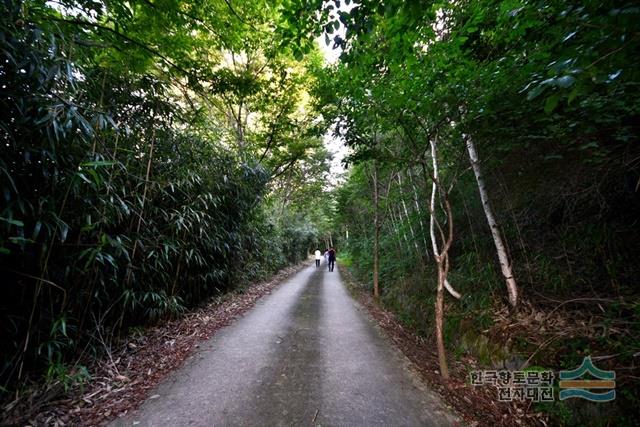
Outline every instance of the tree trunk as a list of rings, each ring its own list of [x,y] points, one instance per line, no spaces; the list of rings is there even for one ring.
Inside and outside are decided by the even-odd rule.
[[[395,236],[397,237],[392,240],[396,243],[397,253],[400,260],[402,257],[402,248],[399,237],[400,237],[400,232],[398,227],[394,216],[390,206],[387,206],[388,214],[393,230],[392,230]]]
[[[377,171],[377,162],[374,161],[373,179],[374,189],[374,229],[373,268],[373,278],[374,296],[376,299],[380,297],[379,288],[379,239],[380,229],[379,206],[378,178]]]
[[[439,178],[439,171],[437,159],[437,150],[435,141],[430,141],[433,168],[432,187],[430,206],[430,233],[432,244],[432,249],[437,262],[442,262],[438,261],[439,257],[447,255],[443,251],[441,252],[438,248],[437,239],[435,233],[436,216],[435,209],[435,203],[436,193],[438,192]],[[443,279],[443,284],[449,293],[457,299],[461,299],[461,295],[449,284],[446,274]],[[451,224],[452,219],[449,215],[448,221]],[[443,246],[445,244],[443,235]]]
[[[444,291],[445,287],[456,299],[461,297],[448,283],[447,277],[448,271],[448,252],[452,242],[453,236],[452,214],[446,193],[442,189],[439,180],[439,171],[437,159],[437,150],[435,140],[430,141],[431,150],[433,173],[431,177],[432,183],[432,188],[430,204],[430,233],[435,260],[437,265],[438,275],[435,309],[436,336],[440,373],[444,380],[448,380],[449,376],[444,339]],[[446,237],[442,228],[437,221],[435,208],[435,204],[436,192],[443,198],[446,209],[445,211],[447,218],[448,231]],[[438,249],[438,244],[435,232],[435,227],[436,223],[442,242],[442,247]]]
[[[401,232],[402,239],[404,240],[406,247],[402,247],[403,253],[407,254],[411,252],[411,246],[405,230],[403,227],[402,215],[400,210],[396,213],[394,208],[390,208],[389,211],[399,225],[398,228],[398,236]]]
[[[444,292],[445,270],[442,264],[442,260],[438,260],[438,283],[435,308],[436,331],[437,343],[439,366],[441,375],[445,380],[449,380],[449,374],[444,343],[443,329],[444,325]]]
[[[418,213],[419,219],[419,223],[421,231],[421,235],[426,255],[426,258],[428,258],[428,247],[425,235],[425,231],[424,229],[422,211],[419,204],[418,199],[418,193],[415,184],[413,180],[413,176],[411,172],[411,168],[409,168],[408,173],[413,192],[413,198],[416,209]]]
[[[413,227],[410,220],[407,207],[403,195],[402,197],[403,191],[403,187],[402,183],[401,172],[399,172],[397,176],[401,202],[404,212],[406,220],[409,226],[411,236],[414,247],[419,258],[421,256],[420,251],[415,234]]]
[[[466,144],[472,166],[476,179],[484,212],[492,234],[500,264],[502,273],[506,281],[509,297],[509,301],[512,307],[516,306],[518,302],[518,288],[515,280],[502,237],[493,213],[489,200],[485,182],[481,172],[480,164],[475,146],[471,138],[467,136],[466,140]]]

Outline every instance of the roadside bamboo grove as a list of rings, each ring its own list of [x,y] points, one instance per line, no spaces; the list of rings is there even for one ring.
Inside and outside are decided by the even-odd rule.
[[[76,364],[79,356],[107,351],[129,328],[175,316],[209,298],[263,278],[286,265],[301,261],[320,236],[317,228],[310,226],[304,209],[289,215],[288,202],[273,192],[274,170],[284,179],[297,170],[296,162],[320,147],[310,135],[288,142],[298,144],[295,158],[286,158],[286,168],[278,168],[268,149],[287,151],[275,141],[281,135],[270,129],[272,140],[260,159],[250,151],[244,134],[244,151],[222,136],[238,130],[211,118],[220,111],[205,108],[208,102],[224,108],[236,108],[230,100],[235,90],[249,99],[246,88],[230,87],[213,78],[206,92],[193,74],[213,64],[186,65],[178,47],[149,46],[138,40],[136,19],[158,19],[160,27],[179,18],[200,29],[205,18],[169,9],[161,12],[144,5],[108,12],[133,30],[123,35],[104,18],[91,18],[107,12],[98,8],[74,16],[73,2],[60,3],[70,7],[63,13],[36,2],[3,1],[1,6],[0,73],[0,189],[0,274],[2,285],[0,337],[0,383],[4,398],[27,380],[45,375],[49,383],[71,384],[82,371]],[[292,97],[277,118],[292,120],[288,114],[297,107]],[[316,164],[321,175],[325,158],[320,155]],[[234,79],[233,72],[223,70],[227,79]],[[246,75],[240,84],[253,84]],[[238,109],[245,114],[247,100]],[[271,121],[271,128],[285,125]],[[227,96],[227,104],[215,97]]]

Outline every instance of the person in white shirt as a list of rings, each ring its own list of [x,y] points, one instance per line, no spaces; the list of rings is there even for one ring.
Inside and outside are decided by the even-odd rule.
[[[316,249],[315,252],[315,261],[316,267],[318,267],[320,266],[321,254],[320,250],[318,249]]]

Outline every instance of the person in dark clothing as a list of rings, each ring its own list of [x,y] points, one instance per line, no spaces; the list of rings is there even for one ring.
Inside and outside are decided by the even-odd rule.
[[[336,252],[334,248],[330,248],[328,252],[329,252],[328,257],[328,267],[329,271],[333,271],[334,269],[336,258]]]

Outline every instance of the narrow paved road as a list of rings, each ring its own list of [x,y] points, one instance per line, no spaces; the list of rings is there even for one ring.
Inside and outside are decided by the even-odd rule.
[[[201,345],[200,350],[180,369],[175,372],[151,394],[160,396],[146,401],[139,410],[111,424],[115,426],[290,426],[294,425],[351,426],[446,426],[456,424],[455,419],[433,393],[429,391],[409,369],[407,360],[386,340],[344,288],[338,269],[329,273],[324,265],[316,269],[315,265],[300,272],[261,300],[251,311]]]

